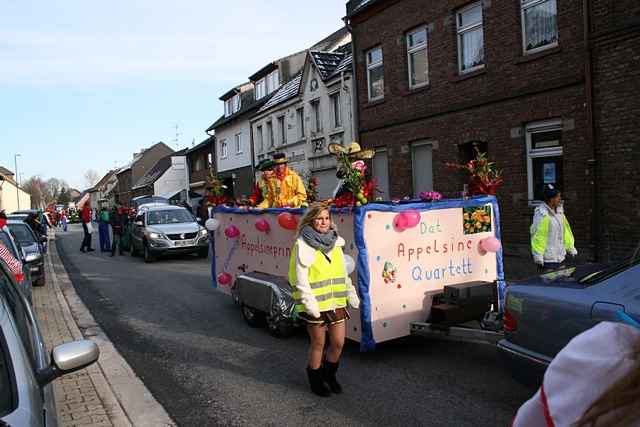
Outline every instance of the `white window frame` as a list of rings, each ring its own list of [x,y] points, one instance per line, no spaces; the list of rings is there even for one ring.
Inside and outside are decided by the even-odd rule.
[[[224,101],[224,112],[226,118],[232,114],[232,100],[231,98]]]
[[[412,89],[419,88],[425,86],[429,84],[429,72],[428,49],[428,34],[426,26],[422,26],[412,30],[407,33],[405,37],[407,52],[407,63],[408,77],[409,87]],[[412,84],[412,75],[411,56],[417,53],[423,49],[426,57],[426,81],[422,83],[416,84]],[[418,45],[412,47],[409,45],[410,41],[410,36],[421,31],[425,31],[425,42]]]
[[[240,94],[236,94],[232,99],[233,99],[233,113],[235,113],[239,111],[241,107],[241,99]]]
[[[462,69],[463,65],[463,61],[462,42],[464,34],[468,32],[473,31],[479,28],[483,33],[484,29],[483,27],[484,21],[484,15],[482,7],[482,2],[477,2],[460,9],[456,14],[457,41],[458,59],[458,68],[459,74],[465,74],[485,68],[484,55],[483,56],[483,63],[474,67],[464,70]],[[461,15],[471,9],[476,7],[479,7],[481,12],[481,19],[479,23],[473,24],[465,27],[461,27]],[[483,50],[484,48],[484,33],[483,35]]]
[[[384,53],[381,46],[377,46],[366,51],[367,78],[367,84],[368,98],[369,102],[373,102],[379,100],[384,99]],[[383,70],[383,76],[382,74],[383,86],[382,95],[372,98],[371,93],[371,77],[370,75],[372,70],[377,68],[382,66]],[[381,54],[381,59],[379,62],[371,63],[370,60],[370,53],[378,49],[379,49]]]
[[[341,99],[340,90],[329,94],[331,117],[332,125],[333,129],[342,129],[342,114]],[[337,104],[336,100],[337,98]]]
[[[262,152],[264,151],[264,140],[263,129],[262,125],[258,125],[257,127],[256,125],[256,134],[258,141],[259,151]]]
[[[543,132],[562,130],[562,123],[561,119],[547,120],[529,123],[525,127],[525,134],[527,158],[527,176],[528,194],[529,206],[538,206],[542,201],[538,200],[534,200],[533,175],[533,158],[554,157],[563,156],[563,146],[534,149],[532,147],[532,134]]]
[[[228,156],[228,148],[227,144],[226,139],[222,139],[220,145],[220,155],[221,159],[226,159]]]
[[[236,154],[241,154],[243,153],[242,146],[242,133],[236,133],[235,136]]]
[[[318,98],[311,101],[310,102],[314,125],[313,130],[316,133],[322,133],[322,115],[320,110],[321,106],[320,99]]]
[[[304,107],[300,107],[296,109],[296,117],[298,129],[298,135],[299,139],[301,139],[305,138],[305,128],[304,111]]]
[[[258,100],[266,96],[266,78],[264,77],[262,78],[256,82],[255,87],[256,100]]]
[[[278,125],[278,131],[279,141],[280,145],[284,145],[287,143],[286,132],[286,120],[285,115],[281,115],[276,118]]]
[[[266,93],[269,94],[273,92],[278,89],[279,85],[279,73],[278,69],[275,69],[266,76]]]
[[[530,8],[547,2],[554,2],[556,7],[556,17],[558,17],[557,0],[520,0],[521,22],[522,44],[523,54],[527,55],[535,53],[556,47],[559,45],[558,40],[550,44],[529,50],[527,50],[526,30],[525,25],[526,24],[525,17],[525,11]],[[559,28],[556,28],[556,30],[559,40]]]
[[[266,122],[267,130],[267,134],[269,141],[269,148],[275,147],[275,141],[273,128],[273,124],[271,120],[270,120]]]

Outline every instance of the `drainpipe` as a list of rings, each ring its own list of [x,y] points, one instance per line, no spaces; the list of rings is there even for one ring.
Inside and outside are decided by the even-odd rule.
[[[352,98],[352,104],[351,108],[352,112],[352,139],[357,142],[360,142],[359,133],[359,114],[358,105],[359,107],[357,84],[358,80],[357,75],[357,50],[355,40],[353,33],[353,28],[349,22],[347,17],[342,19],[345,23],[345,27],[352,37],[351,41],[352,47],[352,85],[351,89],[353,94]]]
[[[599,252],[601,237],[599,228],[600,220],[600,212],[598,198],[598,182],[597,178],[598,154],[597,140],[595,137],[595,128],[593,108],[593,85],[592,62],[590,35],[590,4],[589,0],[583,0],[582,8],[583,10],[583,36],[585,60],[584,61],[585,83],[585,97],[587,121],[586,137],[592,148],[592,159],[589,160],[589,165],[592,183],[592,205],[591,228],[591,243],[594,250],[594,257],[599,260],[603,256]]]

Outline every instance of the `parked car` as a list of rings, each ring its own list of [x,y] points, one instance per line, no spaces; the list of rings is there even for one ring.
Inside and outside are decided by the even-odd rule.
[[[12,276],[8,266],[0,259],[0,425],[21,426],[57,426],[56,408],[51,382],[58,377],[81,369],[95,362],[99,355],[99,349],[93,341],[85,340],[72,342],[56,346],[48,356],[35,314],[23,295],[17,291],[18,284]]]
[[[10,252],[13,257],[22,263],[22,274],[16,274],[14,278],[19,285],[19,287],[25,297],[31,304],[32,300],[32,282],[29,264],[29,262],[34,261],[34,255],[27,255],[18,241],[14,239],[9,230],[8,227],[0,228],[0,241]]]
[[[167,198],[159,196],[140,196],[134,197],[131,201],[131,206],[137,210],[144,205],[151,204],[156,204],[169,205],[169,201]]]
[[[558,352],[574,337],[602,321],[620,321],[618,312],[623,312],[636,319],[640,319],[640,254],[620,264],[607,266],[589,265],[563,269],[512,284],[508,288],[504,316],[504,326],[505,338],[498,343],[498,350],[504,358],[515,379],[524,384],[536,387],[540,384],[546,368]]]
[[[32,282],[34,286],[45,286],[44,248],[47,238],[44,236],[37,236],[29,226],[23,222],[10,219],[7,224],[15,240],[18,241],[26,255],[29,256],[28,266],[31,274]]]
[[[153,262],[156,257],[167,254],[188,253],[196,253],[199,257],[204,258],[208,256],[209,235],[206,229],[199,224],[193,214],[183,207],[168,205],[147,205],[140,208],[134,219],[131,230],[130,242],[131,248],[130,252],[133,257],[142,252],[145,262]]]

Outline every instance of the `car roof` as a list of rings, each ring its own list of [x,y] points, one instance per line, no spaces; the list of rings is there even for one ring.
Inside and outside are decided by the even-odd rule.
[[[12,225],[22,225],[29,226],[24,221],[17,219],[8,218],[7,223],[7,224]]]
[[[181,206],[162,204],[147,204],[149,205],[144,205],[140,207],[144,207],[144,210],[153,211],[177,210],[187,210],[187,209]]]

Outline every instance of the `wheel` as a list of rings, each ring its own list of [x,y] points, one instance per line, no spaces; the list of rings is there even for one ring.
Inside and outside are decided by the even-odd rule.
[[[209,253],[208,247],[204,249],[200,249],[197,254],[198,258],[203,258],[203,259],[208,257],[208,251]]]
[[[274,298],[270,312],[266,316],[266,323],[269,332],[272,336],[282,338],[290,336],[294,333],[295,329],[293,322],[289,318],[282,316],[280,307],[276,299]]]
[[[243,304],[241,307],[241,311],[244,319],[249,326],[254,327],[261,327],[264,323],[264,313],[258,310]]]
[[[146,242],[143,244],[143,248],[144,254],[143,252],[144,257],[144,261],[147,263],[152,263],[155,259],[156,258],[152,255],[151,254],[149,250],[148,244]]]

